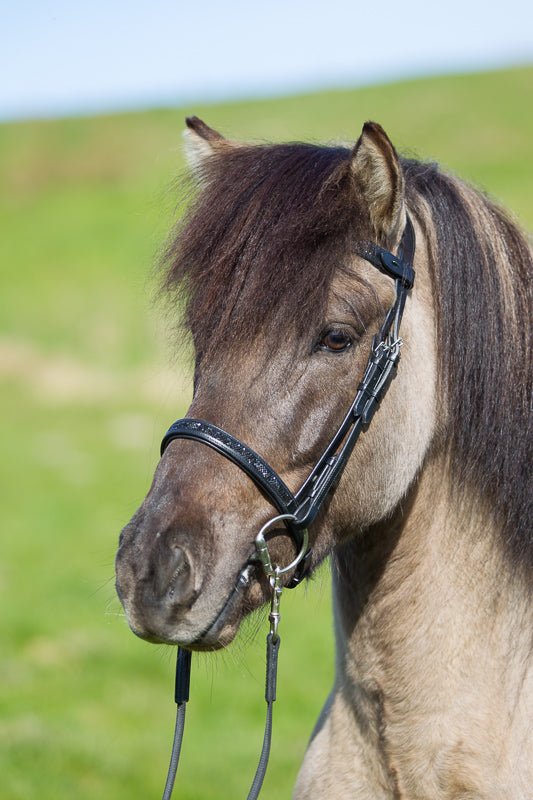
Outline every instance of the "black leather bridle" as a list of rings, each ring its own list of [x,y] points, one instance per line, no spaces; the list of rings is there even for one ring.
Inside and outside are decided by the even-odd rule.
[[[252,449],[216,425],[199,419],[185,418],[177,420],[168,430],[161,443],[161,456],[174,439],[188,439],[203,443],[224,456],[247,474],[255,483],[281,515],[298,549],[301,545],[301,532],[313,522],[326,498],[338,482],[361,431],[367,428],[395,373],[400,357],[399,329],[407,295],[414,282],[413,262],[415,247],[415,235],[411,221],[408,216],[397,256],[371,242],[358,250],[358,254],[382,272],[395,280],[396,288],[395,300],[373,341],[372,350],[354,400],[340,426],[300,489],[294,494],[270,465]],[[301,561],[289,585],[296,586],[305,575],[309,552],[307,558]]]
[[[281,576],[293,571],[286,588],[297,586],[308,571],[311,551],[308,545],[308,527],[316,518],[325,500],[338,483],[360,433],[368,427],[395,374],[400,357],[401,341],[399,331],[407,296],[414,283],[415,232],[408,214],[397,256],[374,243],[369,243],[358,249],[357,254],[395,281],[395,299],[373,341],[371,352],[355,397],[339,427],[309,475],[296,493],[292,492],[272,467],[252,449],[219,427],[206,421],[190,418],[181,419],[172,424],[161,442],[161,456],[174,439],[188,439],[205,444],[224,456],[247,474],[280,513],[264,525],[255,540],[259,559],[272,587],[273,595],[270,618],[271,628],[267,640],[267,679],[266,683],[267,719],[262,753],[248,800],[255,800],[260,792],[269,756],[272,719],[272,703],[275,699],[277,658],[279,643],[277,628],[279,620],[279,601],[282,589]],[[178,648],[175,698],[178,710],[172,755],[163,800],[170,798],[180,752],[185,710],[189,692],[190,652]],[[282,569],[272,566],[264,533],[279,522],[283,522],[295,543],[298,554],[293,563]]]

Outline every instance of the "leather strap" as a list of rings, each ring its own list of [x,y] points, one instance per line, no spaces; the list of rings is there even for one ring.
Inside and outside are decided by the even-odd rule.
[[[222,429],[215,425],[199,419],[187,418],[176,421],[169,429],[161,442],[161,456],[172,440],[179,438],[201,441],[230,460],[242,469],[266,495],[280,514],[289,514],[293,512],[296,506],[295,497],[277,473],[269,466],[265,460],[252,449]]]
[[[398,255],[394,255],[378,245],[371,242],[367,243],[358,250],[358,255],[368,261],[382,272],[395,280],[399,279],[407,290],[411,289],[414,283],[415,274],[412,265],[415,249],[415,232],[410,218],[407,214],[406,223],[398,250]]]

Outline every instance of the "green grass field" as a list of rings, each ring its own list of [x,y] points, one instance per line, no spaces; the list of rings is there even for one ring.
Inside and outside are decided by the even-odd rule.
[[[0,297],[2,410],[0,601],[2,656],[0,663],[0,797],[6,800],[76,798],[158,798],[162,791],[173,726],[173,651],[140,642],[129,632],[113,589],[113,562],[118,533],[145,495],[157,460],[159,439],[169,423],[187,410],[190,368],[169,335],[172,325],[154,302],[153,264],[173,218],[176,194],[171,183],[182,168],[181,137],[184,113],[197,113],[230,137],[256,139],[354,140],[366,118],[381,122],[401,151],[438,161],[487,190],[515,213],[526,227],[533,228],[533,67],[492,73],[427,79],[350,91],[326,92],[291,98],[98,117],[0,125],[0,194],[2,292]],[[191,704],[176,797],[186,800],[229,800],[246,795],[258,755],[262,733],[265,615],[256,615],[227,653],[194,657]],[[263,796],[288,798],[313,722],[332,682],[333,648],[328,575],[325,567],[310,587],[284,595],[279,687],[272,760]]]

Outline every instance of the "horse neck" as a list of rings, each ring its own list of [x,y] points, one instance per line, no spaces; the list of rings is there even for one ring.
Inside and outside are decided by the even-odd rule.
[[[337,683],[347,689],[347,695],[356,706],[363,697],[385,697],[391,717],[397,712],[404,719],[445,708],[468,714],[464,704],[472,703],[474,708],[493,706],[508,721],[508,706],[524,689],[524,664],[528,663],[530,644],[526,590],[518,581],[512,581],[498,546],[498,527],[475,494],[458,501],[445,481],[446,465],[444,457],[428,462],[402,508],[390,522],[351,537],[348,543],[338,547],[333,558],[337,651]]]

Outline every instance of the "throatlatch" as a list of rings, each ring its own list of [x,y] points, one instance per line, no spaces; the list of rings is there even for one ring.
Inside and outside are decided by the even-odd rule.
[[[401,341],[399,331],[407,295],[414,283],[415,274],[412,266],[415,252],[415,232],[408,214],[397,256],[373,243],[368,243],[356,253],[395,281],[396,297],[374,339],[363,377],[353,402],[340,426],[300,489],[294,495],[271,466],[251,448],[214,424],[191,418],[179,419],[169,429],[161,442],[161,456],[172,441],[179,438],[198,441],[214,449],[244,471],[254,482],[279,513],[265,524],[255,538],[257,559],[272,589],[269,633],[267,637],[267,671],[265,697],[267,704],[267,715],[262,753],[247,800],[256,800],[261,789],[269,757],[272,726],[272,705],[276,698],[277,661],[280,642],[278,631],[280,616],[279,609],[284,575],[293,572],[285,587],[292,588],[299,584],[308,571],[310,553],[308,527],[316,518],[326,498],[338,483],[360,433],[368,427],[395,374],[400,357]],[[178,648],[176,688],[177,718],[172,753],[163,800],[170,800],[179,759],[185,716],[185,706],[188,699],[191,661],[190,652]],[[268,540],[277,534],[278,523],[284,523],[283,532],[289,532],[296,546],[296,557],[288,566],[273,565],[268,548]]]

